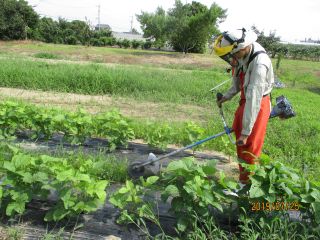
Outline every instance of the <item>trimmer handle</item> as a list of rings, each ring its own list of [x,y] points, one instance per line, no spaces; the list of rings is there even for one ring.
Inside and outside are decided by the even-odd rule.
[[[217,97],[217,101],[219,101],[223,98],[223,94],[219,92],[218,92],[216,96]],[[221,109],[222,106],[221,103],[218,103],[218,107]]]
[[[217,96],[217,100],[219,101],[223,98],[223,94],[219,92],[218,92],[216,96]]]

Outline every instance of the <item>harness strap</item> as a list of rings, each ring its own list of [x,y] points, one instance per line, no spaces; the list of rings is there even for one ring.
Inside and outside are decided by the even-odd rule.
[[[265,53],[266,55],[266,52],[262,50],[260,51],[254,52],[253,54],[254,48],[250,56],[248,61],[248,65],[253,61],[256,56],[262,53]]]

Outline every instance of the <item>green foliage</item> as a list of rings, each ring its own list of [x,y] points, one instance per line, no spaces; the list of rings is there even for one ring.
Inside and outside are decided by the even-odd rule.
[[[150,202],[145,198],[148,197],[151,192],[151,190],[158,181],[159,177],[155,176],[151,176],[145,180],[141,177],[139,183],[135,184],[131,181],[127,180],[124,186],[123,186],[111,195],[109,200],[111,204],[112,204],[121,210],[121,214],[117,220],[118,223],[126,224],[131,223],[135,224],[138,227],[150,238],[150,235],[146,225],[145,219],[157,225],[162,231],[162,235],[165,235],[162,229],[158,218],[156,214],[155,215],[156,207],[151,200]]]
[[[2,178],[0,185],[1,189],[1,206],[6,212],[7,217],[16,214],[22,214],[25,210],[25,205],[34,198],[39,198],[46,201],[51,191],[57,193],[58,199],[57,203],[46,213],[45,221],[58,221],[67,216],[74,215],[84,212],[90,212],[95,210],[105,201],[106,195],[105,189],[108,184],[107,180],[99,180],[87,173],[87,168],[81,165],[78,168],[67,161],[67,159],[56,158],[44,155],[37,156],[33,156],[23,153],[18,149],[9,145],[1,144],[0,167]]]
[[[114,205],[122,210],[122,214],[119,220],[136,220],[144,218],[151,220],[156,223],[154,216],[150,210],[154,210],[154,206],[150,205],[150,201],[146,200],[150,191],[158,190],[162,193],[161,198],[165,203],[170,197],[171,201],[171,207],[170,211],[178,218],[177,226],[179,231],[184,232],[195,222],[194,213],[201,217],[205,217],[209,216],[208,206],[223,211],[222,203],[230,200],[221,192],[225,188],[235,189],[238,185],[234,182],[226,179],[222,173],[219,181],[214,181],[214,174],[216,173],[215,162],[212,161],[204,164],[199,164],[192,158],[187,158],[182,160],[171,162],[158,181],[157,176],[150,177],[146,180],[140,179],[141,184],[134,185],[132,181],[127,181],[125,185],[112,195],[110,202]],[[160,184],[157,187],[153,186],[156,181]]]
[[[27,35],[28,31],[28,28],[32,28],[35,27],[38,21],[38,17],[37,13],[33,10],[31,6],[28,5],[27,1],[22,0],[16,1],[18,0],[2,0],[0,3],[0,39],[4,40],[15,39],[25,39],[29,36]]]
[[[148,41],[144,42],[143,47],[143,49],[150,49],[152,46],[152,42],[150,40],[146,40]]]
[[[179,133],[179,139],[181,144],[185,146],[200,140],[204,137],[204,129],[199,126],[193,122],[185,122],[183,128],[182,126],[183,131],[181,135],[181,133]]]
[[[134,132],[127,120],[116,110],[115,110],[99,115],[95,118],[95,134],[102,137],[106,137],[110,142],[110,149],[115,149],[116,146],[122,145],[126,146],[127,145],[127,141],[133,139],[134,137]]]
[[[267,156],[263,156],[260,160],[261,165],[250,168],[255,173],[251,177],[252,185],[238,192],[239,198],[224,195],[221,190],[225,189],[232,191],[238,188],[237,183],[226,179],[224,173],[220,171],[220,178],[215,177],[217,172],[214,162],[198,163],[193,158],[186,158],[182,160],[171,162],[159,178],[155,176],[145,180],[141,178],[138,184],[129,181],[111,196],[110,201],[113,205],[121,209],[120,223],[135,223],[140,226],[147,219],[159,225],[159,221],[155,217],[155,207],[147,197],[155,191],[161,192],[161,199],[166,202],[170,199],[171,211],[177,219],[177,230],[183,238],[192,239],[231,239],[237,239],[237,235],[242,239],[316,239],[320,236],[319,221],[319,192],[320,186],[305,180],[298,175],[295,170],[289,168],[278,162],[272,162]],[[286,211],[266,210],[247,216],[243,203],[270,201],[282,201],[297,201],[301,205],[300,209],[307,221],[297,222],[290,220]],[[222,212],[228,203],[234,203],[240,208],[239,231],[231,235],[217,226],[210,213],[210,208],[214,208]]]
[[[34,54],[34,57],[38,58],[51,59],[60,59],[60,56],[57,55],[52,53],[41,52],[39,53]]]
[[[146,140],[147,142],[150,146],[159,148],[164,150],[171,141],[173,134],[172,130],[174,130],[167,124],[161,125],[149,124],[148,126],[148,130],[146,136]]]
[[[190,4],[183,5],[180,0],[175,0],[175,7],[170,10],[168,14],[169,18],[168,22],[169,36],[169,41],[175,50],[185,52],[183,53],[191,52],[204,53],[208,39],[213,35],[211,34],[217,33],[217,23],[223,21],[226,16],[226,10],[224,10],[215,3],[209,9],[204,5],[200,3],[194,1]]]
[[[260,159],[260,164],[251,165],[242,163],[244,167],[255,174],[250,176],[251,184],[249,191],[249,197],[251,201],[260,202],[266,202],[270,203],[283,202],[290,203],[290,206],[286,204],[285,208],[300,210],[306,217],[311,218],[313,222],[320,223],[320,189],[318,185],[305,179],[300,172],[285,165],[279,162],[273,162],[267,155],[263,155]],[[299,206],[293,206],[295,202]],[[272,203],[268,211],[271,211]]]
[[[195,219],[191,217],[195,213],[200,217],[205,217],[209,216],[208,206],[209,206],[219,210],[219,211],[223,212],[223,207],[222,203],[226,203],[230,200],[221,191],[226,188],[236,189],[237,185],[235,182],[226,179],[222,173],[218,181],[214,181],[214,174],[217,172],[214,161],[210,161],[206,163],[202,164],[197,163],[193,158],[187,158],[182,160],[171,162],[165,170],[162,176],[161,181],[165,189],[162,192],[162,200],[166,202],[170,196],[171,198],[171,211],[178,217],[178,230],[183,232],[191,226]]]
[[[101,137],[107,138],[109,142],[108,148],[113,151],[118,145],[126,145],[128,140],[133,139],[134,133],[126,119],[116,110],[109,112],[99,114],[93,117],[80,108],[77,112],[64,113],[54,109],[44,109],[29,105],[18,104],[18,103],[8,101],[0,104],[0,119],[1,135],[4,137],[14,136],[17,131],[31,130],[33,138],[41,138],[50,139],[54,133],[62,133],[65,140],[73,144],[82,144],[88,138],[95,134]]]
[[[33,38],[39,40],[49,43],[62,43],[63,41],[62,37],[60,35],[59,23],[50,18],[44,17],[40,19],[36,29],[33,32]]]
[[[316,61],[320,61],[320,47],[318,46],[309,46],[301,44],[286,44],[280,43],[280,37],[276,36],[276,32],[270,32],[268,36],[266,36],[264,32],[257,29],[258,28],[254,26],[253,25],[252,30],[256,32],[258,36],[258,38],[257,42],[258,42],[265,48],[268,53],[270,53],[272,58],[277,57],[275,56],[282,57],[283,57],[295,59],[303,59]],[[279,67],[277,62],[277,69],[276,67],[277,71]]]
[[[153,45],[158,48],[160,48],[164,46],[166,42],[169,42],[174,49],[185,53],[192,52],[203,53],[205,50],[207,42],[211,35],[217,31],[217,25],[219,21],[221,22],[226,16],[226,10],[221,9],[217,4],[213,4],[209,9],[204,5],[198,2],[193,1],[191,4],[184,4],[179,0],[175,0],[175,6],[166,13],[160,6],[154,13],[143,12],[139,15],[137,15],[138,20],[144,33],[144,36],[153,40],[154,40]]]
[[[100,40],[102,42],[103,46],[112,46],[116,45],[116,39],[113,37],[101,37]]]
[[[143,45],[143,42],[142,41],[134,40],[131,42],[132,48],[136,49]]]
[[[140,22],[142,31],[144,32],[144,37],[147,38],[152,39],[154,40],[153,45],[158,48],[160,48],[164,46],[167,40],[168,29],[167,28],[167,18],[166,13],[163,8],[159,7],[158,7],[155,13],[150,13],[144,12],[142,11],[140,15],[137,15],[137,20]]]
[[[266,217],[254,216],[249,217],[244,209],[242,209],[242,212],[239,218],[239,228],[240,232],[239,235],[240,239],[272,239],[276,240],[289,239],[318,239],[320,236],[320,230],[315,228],[310,227],[307,222],[291,221],[288,214],[273,214],[273,216]]]

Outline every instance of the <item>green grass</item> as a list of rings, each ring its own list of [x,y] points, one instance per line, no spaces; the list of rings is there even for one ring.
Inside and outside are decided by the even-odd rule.
[[[93,95],[98,94],[108,94],[131,97],[137,99],[165,102],[186,103],[205,104],[212,101],[212,95],[209,94],[209,89],[226,77],[220,69],[213,71],[203,71],[195,70],[189,71],[183,70],[161,69],[156,68],[119,65],[109,67],[97,64],[91,64],[87,65],[37,62],[31,60],[15,59],[0,59],[0,77],[1,79],[0,86],[5,87],[13,87],[29,89],[54,90],[54,91],[80,93]]]
[[[61,59],[61,57],[52,53],[42,52],[34,54],[34,57],[38,58],[51,59]]]

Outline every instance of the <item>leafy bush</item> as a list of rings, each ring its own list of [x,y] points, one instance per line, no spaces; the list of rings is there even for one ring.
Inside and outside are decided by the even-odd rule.
[[[143,49],[150,49],[152,46],[152,42],[149,40],[147,40],[143,45]]]
[[[119,40],[118,43],[119,47],[129,48],[131,43],[130,40],[124,39],[123,40]]]
[[[103,46],[104,43],[103,42],[101,39],[93,38],[90,39],[90,44],[93,46]]]
[[[132,48],[136,49],[140,47],[143,43],[143,42],[136,40],[134,40],[131,42]]]
[[[153,124],[149,124],[148,126],[148,130],[146,138],[147,143],[152,147],[159,148],[163,150],[164,150],[171,141],[173,134],[173,130],[168,124],[160,125]]]
[[[18,149],[9,145],[1,144],[0,149],[0,171],[2,178],[0,185],[0,190],[1,207],[5,209],[7,216],[12,216],[17,213],[22,214],[25,210],[25,205],[33,199],[38,197],[42,200],[47,200],[51,191],[57,193],[58,199],[57,203],[48,211],[45,217],[45,221],[57,221],[67,216],[74,215],[84,212],[90,212],[95,210],[104,203],[106,196],[105,189],[109,182],[105,180],[99,180],[87,173],[88,169],[88,165],[85,167],[81,165],[77,168],[65,159],[61,158],[56,158],[44,155],[38,156],[33,156],[23,153]]]
[[[110,145],[109,147],[112,151],[116,146],[121,145],[126,145],[128,140],[130,140],[134,138],[134,134],[133,130],[130,125],[127,121],[117,110],[114,110],[109,112],[97,115],[95,119],[95,134],[102,137],[106,137],[109,141]]]
[[[66,44],[73,45],[79,44],[79,42],[76,36],[70,35],[72,36],[66,36],[64,41]]]
[[[203,138],[204,133],[204,129],[199,126],[193,122],[186,122],[182,128],[182,133],[179,133],[179,139],[181,144],[185,146],[195,142],[198,141]]]

